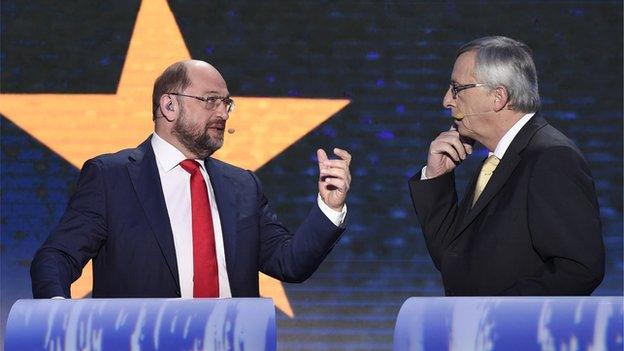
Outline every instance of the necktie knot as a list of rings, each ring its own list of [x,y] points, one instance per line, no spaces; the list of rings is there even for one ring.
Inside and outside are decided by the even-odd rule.
[[[198,162],[194,160],[190,159],[186,159],[180,162],[180,166],[186,171],[192,175],[199,171],[200,166]]]
[[[474,193],[473,201],[473,205],[474,205],[486,186],[490,179],[494,171],[500,162],[500,159],[494,155],[490,155],[483,164],[478,177]]]

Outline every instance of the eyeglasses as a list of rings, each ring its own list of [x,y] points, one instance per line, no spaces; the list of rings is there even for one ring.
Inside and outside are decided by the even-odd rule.
[[[178,93],[168,93],[168,94],[185,97],[193,98],[204,102],[204,107],[208,110],[212,110],[216,109],[221,102],[225,105],[227,113],[231,113],[234,108],[235,104],[234,105],[234,100],[229,97],[209,96],[211,97],[201,97],[189,95]]]
[[[450,88],[452,93],[453,99],[456,99],[458,94],[460,91],[476,87],[486,86],[482,83],[476,83],[470,84],[460,85],[454,82],[450,82]]]

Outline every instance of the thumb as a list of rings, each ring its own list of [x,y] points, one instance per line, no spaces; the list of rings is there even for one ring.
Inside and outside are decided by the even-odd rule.
[[[317,157],[319,164],[319,165],[328,160],[328,157],[326,153],[323,149],[318,149],[317,152]]]

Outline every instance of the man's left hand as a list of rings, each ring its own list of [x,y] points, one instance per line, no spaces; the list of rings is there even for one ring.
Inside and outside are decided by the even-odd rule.
[[[351,160],[351,155],[346,151],[335,147],[332,152],[341,159],[330,160],[323,149],[318,149],[317,154],[319,169],[319,179],[318,183],[320,196],[325,203],[331,208],[338,212],[342,211],[344,205],[346,200],[346,195],[350,187],[351,177],[349,167]]]

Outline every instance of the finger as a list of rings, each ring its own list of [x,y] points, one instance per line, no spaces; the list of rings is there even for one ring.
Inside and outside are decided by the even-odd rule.
[[[345,183],[347,188],[348,188],[349,185],[351,181],[351,176],[339,170],[335,170],[327,173],[323,172],[321,173],[319,182],[323,183],[330,182],[330,183],[336,180],[339,180]]]
[[[328,157],[326,153],[323,149],[319,148],[317,151],[317,158],[319,163],[321,163],[328,160]]]
[[[327,167],[324,163],[327,162],[328,158],[328,157],[325,151],[324,150],[319,148],[317,151],[317,157],[319,166],[319,170],[324,169],[322,168]]]
[[[459,132],[456,130],[448,130],[450,131],[443,132],[440,134],[438,138],[451,137],[459,138],[460,136]]]
[[[345,181],[337,178],[331,178],[327,177],[323,182],[325,186],[329,186],[331,191],[332,190],[337,190],[337,191],[342,193],[346,192],[347,184]]]
[[[338,148],[334,148],[333,150],[334,154],[338,156],[342,159],[347,162],[347,165],[349,165],[351,161],[352,157],[348,151]]]
[[[346,161],[342,160],[328,160],[324,162],[323,165],[329,168],[337,168],[345,170],[349,170],[349,166]]]
[[[448,132],[439,138],[440,141],[446,142],[450,144],[457,150],[458,154],[462,159],[466,159],[466,154],[472,153],[472,148],[469,148],[471,152],[466,148],[466,144],[461,140],[459,133],[455,132]]]
[[[463,143],[461,142],[459,138],[450,138],[449,143],[457,152],[460,158],[463,160],[466,158],[467,152],[465,148]]]
[[[453,125],[449,131],[441,133],[439,137],[440,139],[445,138],[457,138],[462,143],[463,147],[463,148],[467,154],[471,154],[473,150],[473,146],[474,140],[471,139],[466,137],[462,137],[457,130],[454,125]]]
[[[441,144],[437,144],[433,149],[432,147],[431,153],[436,154],[446,154],[452,159],[457,162],[461,161],[461,159],[455,148],[448,143],[439,143]]]
[[[325,168],[327,169],[323,169],[320,171],[321,177],[332,177],[342,179],[347,179],[347,172],[345,172],[345,170],[337,168]]]

